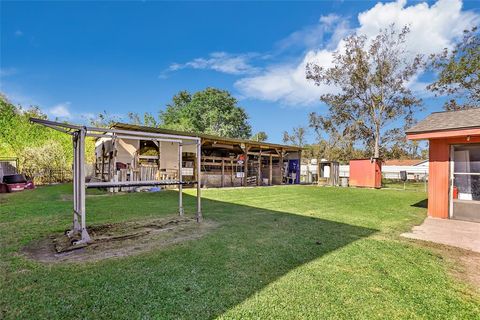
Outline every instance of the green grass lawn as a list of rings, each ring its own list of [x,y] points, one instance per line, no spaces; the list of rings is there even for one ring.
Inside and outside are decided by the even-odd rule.
[[[86,319],[203,319],[210,318],[241,319],[245,318],[266,319],[380,318],[480,319],[480,298],[473,288],[449,275],[450,263],[427,247],[400,238],[399,234],[422,221],[427,211],[421,206],[425,193],[408,191],[326,188],[295,186],[261,188],[204,190],[204,218],[216,223],[217,227],[201,238],[133,256],[86,263],[43,264],[29,260],[21,254],[21,248],[30,242],[64,230],[71,225],[71,185],[58,185],[0,197],[0,319],[35,319],[39,318]],[[156,193],[140,193],[110,196],[93,196],[87,199],[88,224],[98,224],[163,217],[176,212],[177,193],[172,191]],[[185,196],[186,212],[193,215],[195,200],[193,190],[187,190]]]
[[[425,192],[427,191],[428,185],[428,181],[426,185],[425,182],[421,181],[413,181],[409,180],[404,183],[404,182],[397,180],[387,179],[383,179],[382,182],[382,188],[386,188],[402,190],[410,191]]]

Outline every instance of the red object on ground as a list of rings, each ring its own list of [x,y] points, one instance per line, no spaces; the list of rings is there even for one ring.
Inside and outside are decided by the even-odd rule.
[[[0,193],[7,193],[8,191],[7,184],[1,183],[0,184]]]
[[[17,183],[13,184],[7,184],[8,193],[9,192],[14,192],[23,191],[25,188],[26,183]]]
[[[453,199],[458,199],[458,189],[455,185],[453,188]]]
[[[355,160],[351,160],[350,163],[349,186],[359,187],[381,188],[381,160],[377,159],[357,159]]]

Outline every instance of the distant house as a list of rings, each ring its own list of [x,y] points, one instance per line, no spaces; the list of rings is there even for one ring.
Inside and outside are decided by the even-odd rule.
[[[427,160],[423,159],[391,159],[389,160],[384,160],[382,164],[384,166],[417,166],[422,165],[426,163],[428,163],[428,158]]]
[[[428,179],[428,169],[429,163],[428,159],[395,159],[391,160],[386,160],[382,162],[382,176],[386,179],[400,179],[400,171],[407,171],[407,178],[410,180],[419,180]],[[311,183],[316,182],[317,168],[317,159],[313,159],[307,163],[301,165],[302,178],[302,182]],[[339,177],[350,177],[350,164],[345,165],[339,165]]]
[[[400,172],[404,170],[407,174],[407,180],[422,180],[428,178],[428,159],[392,159],[390,160],[384,160],[382,164],[382,172],[383,178],[388,179],[400,179]]]
[[[407,138],[411,140],[429,140],[429,174],[428,197],[428,213],[431,217],[460,219],[480,222],[480,109],[475,109],[434,113],[407,131]]]

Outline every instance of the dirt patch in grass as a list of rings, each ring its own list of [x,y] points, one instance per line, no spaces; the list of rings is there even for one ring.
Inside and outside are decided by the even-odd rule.
[[[444,251],[446,258],[450,261],[453,266],[450,271],[454,277],[462,281],[466,282],[470,284],[475,288],[478,293],[480,293],[480,254],[478,253],[466,250],[451,250]]]
[[[448,263],[448,272],[456,279],[471,286],[475,290],[480,294],[480,253],[475,252],[464,249],[454,247],[421,240],[409,240],[410,242],[429,249],[436,255]]]
[[[72,240],[64,234],[54,234],[44,239],[33,241],[22,250],[27,257],[45,263],[78,262],[96,261],[111,258],[128,256],[164,247],[181,242],[199,238],[214,228],[216,224],[210,221],[203,221],[199,224],[192,218],[169,217],[169,218],[99,225],[89,227],[88,231],[92,239],[92,243],[87,245],[73,245]]]

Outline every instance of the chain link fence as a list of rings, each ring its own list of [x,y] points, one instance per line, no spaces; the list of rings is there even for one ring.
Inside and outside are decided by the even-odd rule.
[[[23,172],[28,179],[32,179],[36,185],[43,185],[72,182],[73,178],[71,170],[51,169],[46,169],[41,171],[31,172]]]
[[[382,188],[398,190],[414,191],[419,192],[427,192],[428,188],[428,166],[382,166]],[[317,178],[316,170],[316,166],[312,165],[302,165],[302,171],[301,182],[308,184],[315,183]],[[349,165],[339,165],[339,174],[340,180],[343,178],[349,178]],[[403,173],[405,180],[401,178]]]
[[[414,168],[410,170],[390,170],[390,172],[385,166],[382,170],[382,188],[385,188],[410,191],[427,192],[428,188],[428,168]]]

